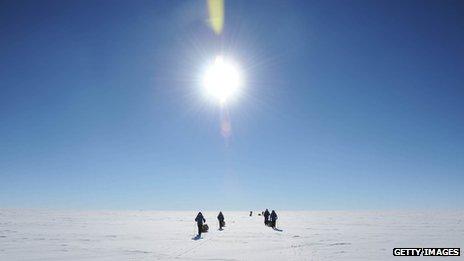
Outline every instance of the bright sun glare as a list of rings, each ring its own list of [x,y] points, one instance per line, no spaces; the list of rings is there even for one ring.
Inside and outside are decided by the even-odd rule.
[[[220,54],[215,59],[208,67],[203,77],[203,86],[205,90],[207,95],[217,100],[222,104],[226,103],[232,98],[236,96],[240,90],[242,86],[242,77],[238,68],[234,63],[228,60]]]

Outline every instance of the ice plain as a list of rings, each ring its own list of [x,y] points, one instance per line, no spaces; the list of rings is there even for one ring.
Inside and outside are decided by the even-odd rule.
[[[227,224],[223,231],[218,231],[216,218],[218,211],[207,211],[203,212],[211,231],[202,235],[201,239],[195,240],[196,228],[194,221],[197,211],[73,211],[10,209],[0,209],[0,260],[10,261],[55,260],[232,260],[427,260],[464,260],[463,256],[457,257],[394,257],[391,250],[396,247],[459,247],[464,248],[464,211],[278,211],[278,231],[264,226],[262,217],[257,215],[257,210],[251,218],[246,211],[223,211]]]

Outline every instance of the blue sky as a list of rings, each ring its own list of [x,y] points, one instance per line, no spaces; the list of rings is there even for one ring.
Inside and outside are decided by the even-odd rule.
[[[1,1],[0,10],[0,207],[107,209],[286,209],[427,209],[464,207],[464,86],[464,4],[457,1],[227,1],[224,32],[218,37],[206,24],[206,7],[204,1]],[[246,80],[244,94],[228,106],[233,135],[226,141],[219,132],[220,108],[204,100],[197,79],[206,62],[219,53],[225,53],[241,64]]]

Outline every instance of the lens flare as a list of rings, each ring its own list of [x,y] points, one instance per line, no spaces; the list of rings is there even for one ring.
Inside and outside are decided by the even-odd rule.
[[[222,0],[207,0],[209,15],[209,23],[214,32],[219,35],[222,31],[224,22],[224,1]]]
[[[224,104],[237,95],[242,85],[242,79],[241,74],[237,66],[220,55],[216,57],[214,61],[210,64],[205,73],[203,79],[203,85],[207,95],[217,100],[222,104]]]

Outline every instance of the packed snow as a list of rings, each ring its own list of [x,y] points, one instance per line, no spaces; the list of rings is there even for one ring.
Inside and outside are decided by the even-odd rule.
[[[217,212],[207,211],[203,213],[211,230],[199,239],[194,238],[197,232],[194,221],[197,211],[176,212],[170,211],[101,211],[87,212],[79,211],[23,210],[0,209],[0,260],[14,261],[45,260],[240,260],[415,260],[463,260],[463,256],[455,257],[393,257],[392,249],[397,247],[464,247],[464,211],[442,212],[438,211],[422,212],[369,212],[365,211],[337,212],[300,212],[276,211],[279,217],[276,230],[263,225],[263,216],[258,216],[256,210],[251,218],[248,211],[238,212],[223,211],[227,227],[222,231],[218,230]]]

